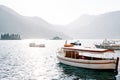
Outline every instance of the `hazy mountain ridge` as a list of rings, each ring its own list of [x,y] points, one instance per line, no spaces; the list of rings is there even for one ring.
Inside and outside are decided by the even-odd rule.
[[[56,36],[59,36],[63,38],[64,40],[64,38],[68,38],[69,37],[60,32],[56,31],[53,30],[53,25],[38,17],[28,17],[20,15],[11,9],[4,6],[0,6],[0,33],[15,33],[22,34],[20,35],[24,38],[45,38],[50,39]]]
[[[77,20],[70,24],[65,27],[68,28],[67,30],[67,34],[68,34],[74,37],[75,38],[120,38],[120,30],[119,32],[120,26],[120,11],[114,11],[116,12],[111,12],[99,15],[94,16],[92,15],[93,16],[89,15],[84,15],[78,18]],[[69,28],[70,26],[70,30]]]
[[[81,16],[73,22],[67,25],[61,26],[63,25],[53,25],[38,17],[28,17],[20,15],[11,9],[4,6],[0,6],[0,33],[15,33],[20,34],[25,38],[48,38],[50,39],[56,36],[62,37],[63,39],[67,39],[71,37],[74,38],[120,38],[120,30],[119,32],[120,26],[120,11],[109,12],[104,14],[96,15],[88,15],[86,14]]]

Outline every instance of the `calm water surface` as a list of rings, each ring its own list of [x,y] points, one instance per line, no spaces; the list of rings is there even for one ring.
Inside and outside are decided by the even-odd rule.
[[[59,62],[56,57],[56,53],[57,49],[64,45],[65,40],[44,40],[37,40],[37,39],[35,40],[0,40],[0,80],[120,80],[120,68],[118,75],[110,71],[99,71],[86,69],[74,67],[66,65],[59,63]],[[79,41],[82,43],[82,46],[93,47],[95,46],[92,44],[100,42],[103,40],[94,39],[96,40],[88,39],[83,39]],[[41,48],[29,47],[29,43],[31,43],[32,42],[38,43],[43,43],[47,46],[45,48]],[[120,51],[115,51],[115,56],[120,56]],[[70,42],[72,41],[67,41]]]

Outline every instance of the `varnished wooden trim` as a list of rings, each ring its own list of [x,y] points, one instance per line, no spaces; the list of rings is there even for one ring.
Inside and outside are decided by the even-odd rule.
[[[113,64],[114,63],[115,65],[115,61],[109,62],[98,62],[100,63],[94,62],[83,62],[70,60],[63,58],[62,58],[58,56],[56,57],[62,60],[66,60],[65,61],[77,63],[86,64]]]

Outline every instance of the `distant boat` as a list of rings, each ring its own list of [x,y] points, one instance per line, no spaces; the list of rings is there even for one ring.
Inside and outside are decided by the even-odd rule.
[[[106,70],[116,70],[117,72],[118,66],[119,58],[115,59],[113,55],[114,55],[114,52],[107,49],[103,49],[89,48],[83,48],[80,46],[75,46],[69,47],[63,46],[65,47],[60,47],[62,48],[58,51],[57,56],[58,59],[61,63],[66,64],[72,66],[86,68],[91,69]],[[107,55],[109,56],[106,56]],[[113,56],[110,56],[111,55]]]
[[[103,40],[104,41],[100,44],[95,44],[95,47],[100,48],[108,49],[115,50],[120,50],[120,43],[118,43],[118,41],[111,40],[111,42],[109,39],[109,41],[107,39]]]
[[[31,43],[30,42],[29,47],[45,47],[45,44],[41,44]]]
[[[71,43],[70,44],[78,46],[81,46],[81,43],[78,41],[80,40],[76,41]]]

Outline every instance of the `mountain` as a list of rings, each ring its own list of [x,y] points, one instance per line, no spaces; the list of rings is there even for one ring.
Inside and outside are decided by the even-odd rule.
[[[22,38],[43,38],[52,39],[52,38],[57,36],[64,39],[67,39],[71,37],[74,38],[120,38],[120,30],[119,32],[120,26],[120,11],[115,11],[102,14],[98,15],[88,15],[86,14],[79,17],[79,18],[67,25],[53,25],[47,22],[41,18],[37,17],[31,17],[23,16],[19,14],[11,9],[2,5],[0,5],[0,34],[3,33],[11,33],[20,34]]]
[[[64,34],[61,32],[60,32],[53,30],[53,25],[38,17],[31,17],[23,16],[19,14],[13,10],[5,6],[1,5],[0,6],[0,34],[3,33],[16,33],[21,35],[23,39],[24,38],[44,38],[51,39],[56,36],[58,36],[64,39],[66,38],[70,38]]]
[[[69,24],[65,27],[68,30],[64,33],[67,34],[71,35],[71,37],[76,38],[120,38],[120,30],[119,32],[120,28],[120,11],[113,11],[115,12],[110,12],[98,15],[83,15],[78,18],[78,19],[73,22]]]

